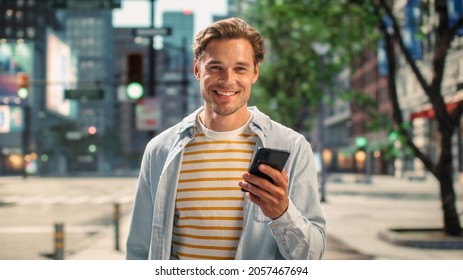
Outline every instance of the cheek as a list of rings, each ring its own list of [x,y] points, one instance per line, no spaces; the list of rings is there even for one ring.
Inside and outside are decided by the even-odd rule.
[[[206,84],[206,85],[214,83],[215,79],[216,80],[213,75],[211,75],[207,73],[203,73],[200,80],[202,84]]]

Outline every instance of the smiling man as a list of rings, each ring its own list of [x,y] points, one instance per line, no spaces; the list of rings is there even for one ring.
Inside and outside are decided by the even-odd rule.
[[[255,107],[248,107],[252,86],[258,79],[260,65],[264,58],[264,48],[262,36],[242,19],[231,18],[216,22],[197,34],[193,48],[194,56],[194,73],[199,83],[204,105],[181,122],[152,139],[148,144],[143,157],[127,246],[127,259],[214,259],[218,260],[237,259],[322,259],[326,241],[325,224],[319,201],[316,167],[311,146],[302,135],[270,119]],[[269,176],[270,180],[250,174],[248,168],[254,153],[259,147],[264,147],[290,151],[290,155],[285,167],[281,172],[265,164],[259,166],[260,171]]]

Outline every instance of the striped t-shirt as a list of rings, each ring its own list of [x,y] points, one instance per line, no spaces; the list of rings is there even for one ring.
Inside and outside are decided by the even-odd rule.
[[[207,129],[197,120],[198,133],[195,137],[185,148],[179,179],[176,201],[172,248],[172,259],[214,259],[221,260],[234,259],[242,228],[243,220],[244,195],[238,185],[242,174],[248,170],[249,165],[257,138],[249,129],[249,122],[239,129],[227,132],[215,132]]]

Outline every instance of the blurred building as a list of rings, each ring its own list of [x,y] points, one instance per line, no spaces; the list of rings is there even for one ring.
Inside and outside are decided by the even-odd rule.
[[[114,56],[112,40],[112,9],[120,6],[120,0],[103,0],[87,1],[65,0],[26,0],[8,1],[0,1],[0,57],[1,63],[0,78],[10,80],[9,84],[0,82],[0,102],[8,107],[1,107],[2,123],[8,117],[10,129],[6,132],[1,132],[0,149],[7,153],[0,156],[0,173],[24,172],[24,165],[29,173],[64,175],[81,171],[110,172],[113,153],[119,149],[113,132],[115,125],[115,87],[112,63]],[[19,75],[26,74],[29,81],[29,97],[21,101],[16,96],[18,85],[14,78]]]
[[[172,28],[172,34],[163,38],[163,47],[160,51],[163,55],[164,72],[160,73],[160,87],[158,88],[162,104],[162,128],[165,129],[175,124],[188,114],[202,105],[201,98],[196,80],[193,71],[193,59],[192,48],[194,35],[194,15],[191,11],[163,12],[163,26]]]
[[[78,98],[79,106],[79,117],[77,121],[77,128],[87,137],[89,127],[96,127],[95,139],[94,143],[89,142],[89,152],[77,156],[70,167],[75,171],[86,171],[109,172],[112,168],[113,156],[112,152],[121,147],[110,147],[118,143],[114,141],[116,122],[115,114],[116,94],[116,87],[113,63],[115,51],[113,41],[114,32],[112,25],[112,8],[88,9],[60,9],[59,16],[64,26],[64,31],[66,40],[77,55],[78,65],[78,82],[75,88],[81,91]],[[97,92],[100,94],[90,94]]]
[[[64,120],[62,116],[56,114],[47,107],[46,100],[47,87],[46,74],[49,29],[59,30],[60,26],[55,16],[53,7],[45,1],[23,0],[15,1],[0,1],[0,137],[0,175],[7,174],[35,173],[39,172],[43,163],[53,164],[53,160],[57,159],[54,163],[58,165],[59,157],[50,156],[43,152],[43,137],[47,135],[48,128]],[[17,79],[21,76],[27,77],[27,82],[28,97],[24,99],[18,97],[19,84]]]
[[[388,132],[387,125],[381,127],[384,129],[372,129],[368,125],[376,120],[392,120],[392,107],[388,92],[387,76],[380,74],[380,64],[377,56],[378,52],[376,48],[366,47],[363,52],[363,54],[356,62],[351,78],[351,85],[353,89],[366,95],[373,103],[369,107],[372,111],[365,110],[365,105],[354,100],[351,103],[351,113],[352,131],[350,143],[353,153],[344,155],[352,157],[353,168],[356,172],[363,173],[367,175],[376,174],[392,174],[390,162],[385,156],[383,150],[388,144]],[[365,139],[364,144],[361,142]]]

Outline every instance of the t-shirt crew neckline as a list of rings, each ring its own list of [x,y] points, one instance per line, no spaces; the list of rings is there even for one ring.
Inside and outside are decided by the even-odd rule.
[[[250,116],[244,125],[234,130],[230,131],[214,131],[209,129],[203,125],[199,117],[200,113],[197,114],[196,121],[199,132],[204,134],[206,136],[212,138],[227,138],[241,134],[249,131],[249,125],[253,117],[253,111],[248,111],[251,113]]]

